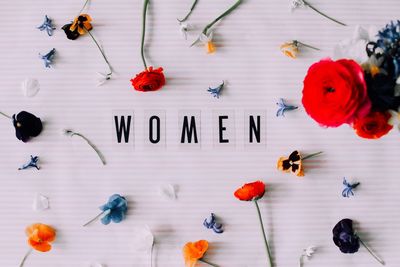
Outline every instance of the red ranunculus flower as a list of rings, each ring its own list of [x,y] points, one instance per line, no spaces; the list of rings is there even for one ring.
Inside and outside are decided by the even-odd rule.
[[[165,77],[163,73],[163,69],[162,67],[156,68],[158,69],[153,69],[153,67],[149,67],[149,68],[142,72],[138,74],[137,74],[135,78],[131,79],[132,86],[133,86],[135,90],[145,92],[150,91],[154,91],[158,90],[163,86],[165,85]]]
[[[248,201],[257,200],[263,197],[263,196],[265,192],[265,184],[261,181],[255,181],[257,182],[248,183],[244,185],[240,188],[235,191],[234,196],[240,200],[244,201]]]
[[[362,118],[356,119],[353,124],[353,128],[358,136],[369,139],[376,139],[381,137],[387,134],[393,127],[392,125],[388,124],[389,119],[391,118],[391,114],[387,111],[383,112],[377,111],[372,111],[366,116]]]
[[[302,102],[307,113],[317,122],[322,126],[331,127],[337,127],[345,123],[351,124],[355,119],[365,116],[370,111],[371,103],[367,94],[367,89],[362,68],[354,60],[343,59],[336,61],[329,59],[324,59],[312,65],[309,69],[304,81],[303,95]]]

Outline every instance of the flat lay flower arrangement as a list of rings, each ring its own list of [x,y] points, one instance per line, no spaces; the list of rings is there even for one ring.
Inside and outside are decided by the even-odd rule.
[[[336,59],[326,57],[310,66],[305,76],[302,88],[302,104],[306,113],[321,127],[334,128],[347,124],[352,128],[357,136],[367,139],[379,139],[394,129],[394,117],[399,116],[400,96],[400,21],[392,21],[373,34],[358,26],[356,38],[339,44],[335,49],[335,54],[344,57]],[[265,260],[264,266],[275,267],[275,260],[271,248],[274,244],[268,237],[270,230],[264,222],[266,215],[261,199],[268,197],[269,185],[259,180],[239,186],[230,196],[238,200],[236,209],[247,208],[252,204],[261,231],[247,235],[261,235],[263,243],[258,244],[265,248],[265,255],[258,255]],[[142,0],[141,18],[140,55],[143,67],[139,73],[133,75],[130,84],[136,92],[155,92],[165,87],[168,83],[163,68],[150,66],[146,54],[146,38],[148,17],[157,15],[148,11],[150,5],[157,4],[150,0]],[[89,0],[87,0],[79,12],[62,28],[68,41],[86,42],[89,38],[98,50],[107,67],[107,71],[99,73],[98,85],[102,85],[113,78],[114,71],[107,57],[104,49],[94,35],[95,21],[87,12]],[[332,229],[333,244],[344,254],[355,254],[362,246],[378,263],[385,265],[384,260],[362,239],[363,233],[357,233],[352,220],[347,218],[339,221]],[[81,225],[88,229],[99,220],[104,226],[121,223],[129,219],[127,198],[119,194],[113,194],[106,200],[102,200],[93,207],[94,215]],[[29,258],[35,256],[36,252],[49,252],[57,244],[55,227],[41,223],[33,223],[26,228],[28,251],[22,255],[20,267],[29,266]],[[16,138],[25,143],[29,142],[40,135],[45,128],[40,118],[26,110],[14,114],[0,113],[14,127]],[[203,264],[211,266],[224,266],[223,263],[214,262],[212,256],[206,253],[211,250],[216,254],[219,247],[204,239],[199,239],[182,244],[182,265],[193,267]],[[297,149],[278,158],[276,162],[277,171],[292,174],[297,177],[304,177],[307,173],[307,160],[316,157],[329,157],[328,153],[319,151],[305,155]],[[208,54],[217,53],[217,47],[213,39],[213,32],[219,29],[218,21],[234,14],[241,5],[251,5],[247,1],[237,0],[217,17],[203,28],[191,46],[202,45]],[[210,211],[198,225],[211,233],[223,237],[225,232],[233,230],[223,224],[223,216]],[[302,49],[309,49],[323,53],[318,47],[296,40],[283,42],[279,48],[283,54],[293,59],[297,58]],[[78,138],[94,151],[102,165],[106,165],[105,155],[83,134],[71,129],[64,129],[63,134],[68,137]],[[346,26],[346,24],[328,15],[308,1],[297,0],[291,2],[293,10],[300,8],[308,8],[339,26]],[[40,155],[29,155],[16,164],[21,171],[40,171]],[[284,118],[288,112],[298,112],[298,106],[281,98],[276,102],[277,110],[274,116]],[[190,28],[187,23],[195,12],[200,0],[194,0],[187,13],[177,20],[184,37]],[[341,184],[345,187],[339,194],[346,199],[356,197],[355,192],[361,183],[351,181],[344,176]],[[305,266],[308,259],[318,256],[318,246],[306,244],[302,253],[296,256],[300,266]],[[43,23],[36,28],[51,37],[57,29],[52,18],[45,14]],[[149,251],[149,263],[153,263],[153,250],[157,236],[147,229],[143,244]],[[30,79],[24,81],[22,86],[26,96],[34,96],[40,89],[39,81]],[[51,68],[54,60],[57,56],[58,50],[55,48],[39,54],[46,68]],[[220,98],[226,84],[224,80],[219,84],[210,86],[207,91],[213,98]],[[161,189],[162,193],[172,200],[178,199],[174,187],[169,185]],[[35,204],[43,209],[49,209],[49,199],[38,193]],[[248,206],[240,207],[239,201]],[[139,201],[134,205],[141,205]],[[95,212],[97,206],[99,213]]]

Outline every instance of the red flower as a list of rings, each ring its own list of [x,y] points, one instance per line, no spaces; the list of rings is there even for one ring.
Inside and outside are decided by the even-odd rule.
[[[371,107],[371,103],[368,97],[366,83],[364,79],[364,74],[362,68],[353,60],[342,59],[334,62],[330,59],[325,59],[312,65],[309,69],[304,81],[303,95],[302,102],[307,113],[322,126],[333,127],[337,127],[345,123],[351,124],[355,119],[365,116],[369,111]]]
[[[240,200],[243,201],[248,201],[257,200],[263,197],[263,196],[265,192],[265,184],[261,181],[255,181],[257,182],[248,183],[244,185],[240,188],[235,191],[234,196]]]
[[[153,69],[153,67],[149,67],[149,68],[142,72],[138,74],[137,74],[135,78],[131,79],[132,86],[133,86],[135,90],[145,92],[150,91],[154,91],[158,90],[163,86],[165,85],[165,77],[163,73],[163,69],[162,67],[156,68],[158,69]]]
[[[376,139],[381,137],[387,134],[393,127],[392,125],[388,124],[389,119],[391,118],[391,114],[387,111],[383,112],[376,111],[372,111],[366,116],[362,118],[358,119],[354,121],[353,127],[357,135],[363,138],[372,139]]]

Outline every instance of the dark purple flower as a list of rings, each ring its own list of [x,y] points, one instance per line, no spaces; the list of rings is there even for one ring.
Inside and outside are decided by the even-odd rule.
[[[16,115],[14,114],[12,117],[14,126],[16,131],[16,137],[20,140],[24,142],[28,142],[31,137],[35,137],[39,135],[41,133],[43,126],[42,124],[41,119],[30,113],[25,111],[22,111]]]
[[[346,253],[354,253],[358,251],[360,247],[360,240],[358,236],[354,233],[353,226],[353,221],[349,219],[342,219],[342,220],[338,222],[335,226],[332,231],[333,233],[333,240],[336,246],[338,246],[341,252]]]

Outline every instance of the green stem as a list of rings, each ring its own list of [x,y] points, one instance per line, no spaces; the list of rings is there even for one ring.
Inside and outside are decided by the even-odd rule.
[[[223,18],[228,15],[239,6],[242,2],[242,0],[238,0],[236,3],[223,13],[214,20],[203,29],[202,33],[206,35],[207,35],[207,31],[216,23]]]
[[[141,45],[141,55],[142,59],[145,69],[146,70],[147,70],[147,66],[144,54],[144,43],[145,39],[146,23],[147,8],[149,3],[149,0],[144,0],[144,3],[142,17],[142,28]]]
[[[105,61],[109,68],[109,72],[110,71],[107,75],[107,79],[110,79],[112,74],[113,74],[113,70],[110,63],[109,62],[104,52],[100,46],[97,41],[91,33],[91,32],[84,27],[84,30],[87,32],[94,42],[102,55]]]
[[[331,20],[343,26],[347,26],[347,25],[327,15],[317,9],[306,1],[304,0],[303,0],[304,4],[312,9],[318,13],[326,18]]]
[[[78,15],[79,16],[85,8],[90,0],[86,0],[86,3],[85,1],[84,5],[79,12]]]
[[[303,160],[304,160],[314,157],[323,153],[322,151],[318,152],[317,152],[306,156],[301,158]]]
[[[214,264],[203,259],[199,259],[199,261],[200,261],[211,266],[218,267],[218,265]]]
[[[7,118],[10,119],[12,119],[12,117],[0,111],[0,115],[2,115]]]
[[[75,135],[80,137],[84,139],[92,148],[97,154],[101,161],[103,165],[106,165],[106,161],[103,155],[93,143],[87,138],[83,135],[79,133],[75,133],[75,132],[70,136],[74,136]]]
[[[95,221],[100,217],[106,213],[107,212],[109,212],[109,210],[105,210],[107,211],[104,211],[99,214],[95,217],[83,225],[83,227],[87,226],[88,225]]]
[[[385,265],[385,262],[376,255],[360,238],[359,237],[360,244],[361,243],[367,250],[381,265]]]
[[[257,211],[260,224],[262,232],[265,245],[268,256],[269,262],[270,267],[273,267],[273,264],[272,257],[268,243],[266,236],[265,231],[261,214],[259,206],[257,200],[254,200],[254,202],[256,206]]]
[[[189,12],[188,13],[183,19],[176,19],[180,22],[183,22],[187,20],[191,14],[197,4],[198,0],[194,0],[194,1]]]
[[[23,267],[26,260],[32,251],[32,249],[29,249],[23,258],[19,266],[19,267]]]
[[[294,45],[298,46],[299,45],[304,46],[311,49],[317,50],[319,51],[320,49],[315,47],[301,42],[296,40],[293,41]]]

